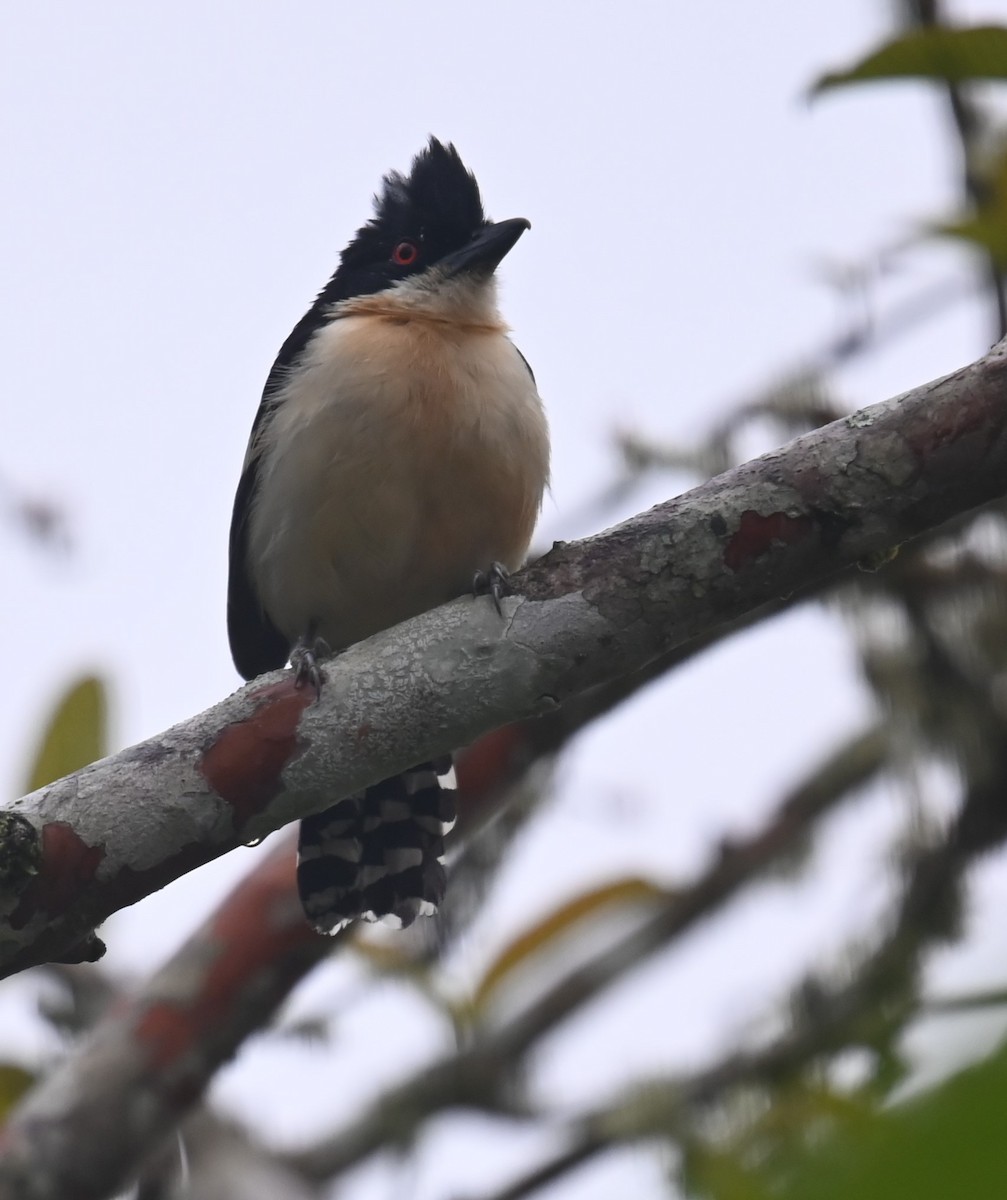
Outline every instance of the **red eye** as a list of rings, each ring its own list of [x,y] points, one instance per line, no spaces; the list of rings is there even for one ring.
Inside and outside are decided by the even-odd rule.
[[[402,266],[409,266],[416,262],[419,255],[419,248],[413,241],[405,240],[397,244],[392,253],[392,261],[396,264]]]

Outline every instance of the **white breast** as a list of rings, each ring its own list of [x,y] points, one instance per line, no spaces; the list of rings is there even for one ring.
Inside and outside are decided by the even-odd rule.
[[[249,524],[249,567],[267,614],[291,643],[306,635],[320,635],[337,649],[470,589],[474,573],[495,561],[516,569],[527,551],[548,476],[548,435],[542,407],[528,369],[500,328],[371,315],[342,316],[317,333],[251,453],[260,456],[259,481]]]

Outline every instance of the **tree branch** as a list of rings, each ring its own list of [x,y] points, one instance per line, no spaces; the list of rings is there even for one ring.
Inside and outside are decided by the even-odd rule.
[[[831,987],[808,981],[809,999],[784,1035],[762,1047],[737,1052],[689,1077],[638,1085],[614,1103],[571,1122],[562,1147],[555,1155],[496,1192],[482,1196],[479,1200],[520,1200],[620,1143],[658,1137],[680,1141],[702,1108],[723,1099],[732,1089],[745,1085],[769,1088],[850,1045],[871,1046],[885,1041],[886,1029],[900,1026],[909,1008],[906,976],[914,974],[921,944],[933,930],[934,915],[942,913],[967,864],[1007,837],[1007,822],[1002,801],[1005,774],[970,792],[958,817],[939,844],[921,854],[914,865],[890,931],[849,980]],[[1007,758],[1001,754],[1001,770],[1007,766]]]
[[[535,1002],[493,1029],[481,1032],[468,1046],[434,1064],[384,1094],[352,1124],[311,1145],[279,1157],[312,1181],[335,1177],[391,1141],[412,1136],[417,1126],[443,1108],[466,1105],[491,1111],[505,1110],[515,1077],[528,1053],[542,1038],[620,979],[726,904],[765,869],[789,854],[811,833],[819,819],[863,786],[882,768],[888,745],[887,730],[878,727],[855,736],[788,794],[762,828],[749,838],[722,845],[717,859],[690,884],[667,894],[633,931],[557,979]]]
[[[304,920],[293,883],[293,843],[287,838],[228,897],[208,921],[131,999],[117,1002],[78,1049],[28,1094],[0,1131],[0,1200],[95,1200],[113,1193],[137,1171],[147,1155],[164,1142],[219,1068],[248,1036],[266,1022],[297,981],[335,947],[334,940],[314,933]]]
[[[1003,801],[1007,786],[1007,723],[986,684],[959,669],[932,638],[925,653],[933,660],[928,669],[942,693],[953,692],[958,715],[974,733],[978,752],[960,764],[968,779],[960,811],[944,833],[932,844],[917,848],[906,868],[905,884],[889,927],[877,945],[864,954],[851,976],[830,984],[810,978],[804,985],[785,1035],[763,1047],[740,1051],[690,1077],[638,1086],[608,1106],[570,1122],[563,1147],[550,1159],[483,1200],[519,1200],[618,1143],[655,1136],[681,1140],[701,1107],[723,1099],[729,1090],[745,1083],[769,1089],[791,1076],[852,1044],[885,1053],[912,1013],[940,1011],[940,1007],[918,1002],[921,953],[935,943],[953,936],[957,923],[965,872],[971,864],[1007,839],[1007,813]],[[996,993],[978,997],[980,1004],[995,999]]]
[[[1007,491],[1007,341],[977,362],[935,382],[832,423],[595,537],[555,548],[516,578],[517,595],[505,601],[503,622],[483,599],[461,599],[350,648],[329,666],[321,696],[295,688],[289,672],[267,674],[214,707],[166,732],[13,803],[0,813],[0,974],[72,954],[110,913],[156,890],[187,870],[386,776],[467,743],[491,729],[553,708],[578,692],[637,670],[676,647],[721,628],[764,604],[828,582],[854,563],[875,560],[899,544]]]

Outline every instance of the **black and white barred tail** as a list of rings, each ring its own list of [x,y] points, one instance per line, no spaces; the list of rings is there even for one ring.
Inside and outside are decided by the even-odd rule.
[[[390,918],[407,927],[418,915],[431,915],[442,900],[446,881],[443,863],[444,836],[455,820],[453,791],[440,786],[437,767],[443,772],[451,765],[426,763],[344,799],[323,812],[301,820],[297,870],[298,892],[308,920],[320,933],[335,933],[352,919],[378,920]]]

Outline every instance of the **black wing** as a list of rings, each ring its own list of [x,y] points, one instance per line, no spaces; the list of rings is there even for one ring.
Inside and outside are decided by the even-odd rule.
[[[517,346],[513,346],[528,371],[533,383],[537,385],[533,371],[527,359]]]
[[[247,562],[247,538],[250,503],[256,487],[258,466],[254,458],[243,471],[236,494],[232,516],[229,544],[229,574],[227,604],[227,629],[232,657],[239,674],[247,680],[267,671],[284,667],[291,648],[263,610],[250,575]]]
[[[290,644],[275,626],[263,609],[249,571],[247,557],[248,526],[251,504],[258,482],[259,458],[250,455],[239,482],[233,508],[229,542],[229,575],[227,605],[227,627],[232,658],[239,673],[247,680],[267,671],[282,668],[288,660]],[[327,287],[286,339],[270,371],[253,425],[249,445],[253,443],[275,407],[282,384],[316,331],[330,320],[330,300]]]

